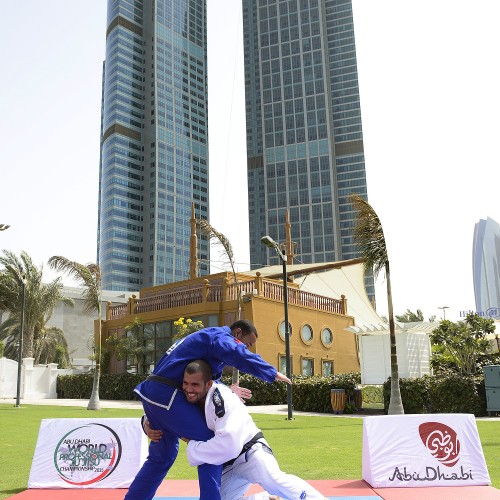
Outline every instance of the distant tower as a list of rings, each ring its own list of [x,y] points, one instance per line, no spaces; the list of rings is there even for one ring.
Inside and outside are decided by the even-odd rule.
[[[190,270],[190,222],[192,201],[198,218],[208,218],[207,32],[206,0],[147,0],[135,2],[128,0],[109,0],[106,39],[106,56],[103,75],[99,208],[98,243],[98,258],[103,274],[103,288],[111,290],[132,290],[188,278]],[[203,275],[209,272],[209,245],[207,239],[198,238],[199,261],[198,274]]]
[[[488,217],[486,220],[482,219],[474,226],[473,251],[473,278],[476,308],[477,312],[488,317],[500,318],[500,225],[495,221]]]
[[[291,239],[298,244],[296,255],[299,262],[315,263],[356,258],[359,254],[353,240],[354,211],[347,197],[355,192],[367,199],[367,191],[355,42],[351,0],[243,0],[247,141],[247,163],[250,241],[250,255],[252,267],[277,262],[277,257],[260,243],[260,238],[267,234],[277,241],[285,241],[286,210],[290,211]],[[369,295],[375,294],[371,275],[366,282]]]

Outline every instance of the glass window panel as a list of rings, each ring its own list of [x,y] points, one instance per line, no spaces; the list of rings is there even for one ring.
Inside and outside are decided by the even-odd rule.
[[[303,376],[307,376],[309,377],[314,375],[314,360],[309,358],[302,358],[302,374]]]
[[[309,343],[312,341],[313,337],[313,331],[311,326],[307,324],[306,324],[302,326],[301,331],[301,337],[304,342]]]

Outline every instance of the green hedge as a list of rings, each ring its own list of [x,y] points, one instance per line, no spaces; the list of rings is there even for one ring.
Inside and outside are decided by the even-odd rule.
[[[146,378],[146,375],[138,375],[126,373],[117,375],[101,374],[99,388],[99,395],[100,399],[111,400],[137,400],[138,398],[134,395],[133,390],[138,384]],[[58,398],[67,399],[89,399],[92,393],[93,377],[93,373],[86,373],[86,374],[58,376],[56,389]]]
[[[314,377],[292,376],[293,384],[292,402],[294,410],[325,413],[333,413],[330,400],[331,389],[342,388],[346,390],[346,411],[354,411],[354,391],[360,380],[360,373],[350,373],[326,377],[312,376]],[[247,406],[287,404],[287,388],[285,383],[274,383],[270,384],[249,375],[243,374],[240,377],[240,385],[251,390],[253,395],[251,399],[247,401]],[[222,381],[227,385],[231,385],[231,376],[223,377]]]
[[[483,375],[470,376],[453,373],[448,373],[437,376],[426,376],[414,379],[400,379],[400,388],[405,414],[426,413],[472,413],[478,416],[486,415],[486,396]],[[338,374],[330,377],[311,377],[293,376],[293,408],[298,411],[333,413],[330,401],[330,389],[346,389],[346,413],[354,411],[354,390],[360,381],[360,373]],[[247,405],[267,405],[286,404],[287,399],[286,383],[274,383],[270,384],[251,376],[244,374],[240,376],[240,385],[252,390],[253,396]],[[101,374],[99,395],[101,399],[116,400],[137,400],[132,390],[147,376],[127,374],[116,375]],[[90,399],[93,381],[93,374],[89,374],[58,376],[57,389],[58,398],[81,399]],[[383,385],[384,408],[387,414],[390,397],[390,377]],[[232,377],[224,376],[222,381],[230,386]]]
[[[333,412],[330,401],[330,390],[336,388],[343,388],[346,392],[346,411],[353,411],[354,391],[361,378],[359,373],[350,373],[324,377],[293,377],[293,406],[295,410],[302,411],[329,413]],[[285,383],[267,383],[250,375],[242,374],[240,378],[240,386],[252,389],[253,397],[246,404],[251,405],[266,405],[287,404],[287,389]],[[100,379],[99,398],[110,400],[130,400],[137,399],[133,393],[135,386],[147,377],[143,375],[134,375],[128,374],[112,375],[102,374]],[[93,373],[86,374],[59,376],[57,380],[57,390],[58,398],[75,399],[87,399],[91,396],[93,380]],[[228,385],[231,385],[231,376],[226,376],[221,380]]]
[[[414,379],[400,379],[400,390],[405,414],[438,413],[471,413],[477,416],[486,416],[486,397],[483,375],[464,375],[452,372],[435,376],[426,376]],[[383,384],[384,407],[387,414],[390,398],[390,378]]]

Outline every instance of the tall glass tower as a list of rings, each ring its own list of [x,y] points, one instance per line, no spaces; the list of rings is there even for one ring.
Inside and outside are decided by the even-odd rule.
[[[188,278],[191,204],[195,203],[196,218],[208,218],[208,132],[207,109],[207,31],[206,0],[108,0],[106,44],[106,56],[103,73],[98,240],[98,258],[103,274],[103,288],[111,290],[132,290]],[[199,238],[200,275],[209,273],[209,245],[207,239]]]
[[[481,219],[475,224],[473,240],[473,279],[476,307],[476,312],[483,316],[496,318],[500,318],[500,225],[494,220],[488,217],[487,219]]]
[[[253,267],[276,262],[277,257],[259,242],[262,236],[268,234],[277,241],[284,241],[286,209],[290,215],[292,240],[297,243],[297,260],[306,263],[351,259],[359,256],[353,240],[354,212],[348,198],[351,193],[358,193],[366,198],[367,192],[353,19],[351,0],[243,0],[247,133],[247,165],[249,205],[250,255]],[[373,279],[367,279],[367,293],[374,294]]]

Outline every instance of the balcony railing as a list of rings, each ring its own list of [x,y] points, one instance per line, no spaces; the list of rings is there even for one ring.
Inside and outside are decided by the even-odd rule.
[[[108,320],[119,319],[129,315],[189,306],[206,302],[215,303],[227,301],[237,301],[239,292],[240,296],[252,294],[279,302],[283,302],[283,285],[273,280],[264,279],[257,273],[256,279],[230,284],[228,279],[222,285],[218,284],[211,285],[207,279],[200,287],[168,292],[163,290],[155,296],[150,296],[139,300],[133,295],[126,304],[114,305],[108,304],[106,318]],[[288,286],[288,304],[293,305],[307,307],[323,311],[345,315],[347,311],[346,297],[342,295],[340,300],[304,291],[292,286]]]

